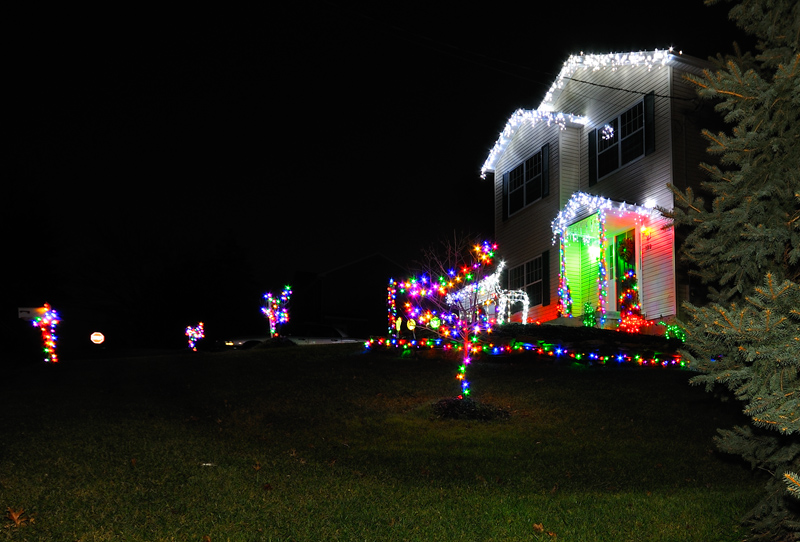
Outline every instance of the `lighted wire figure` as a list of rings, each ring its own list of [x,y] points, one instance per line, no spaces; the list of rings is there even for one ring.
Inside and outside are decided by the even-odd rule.
[[[204,326],[203,322],[199,322],[197,326],[192,327],[192,326],[186,327],[185,334],[188,338],[188,342],[189,348],[193,351],[197,351],[196,347],[197,343],[200,339],[204,338]]]
[[[44,361],[55,363],[59,361],[56,351],[57,337],[55,333],[55,329],[60,320],[56,311],[52,309],[50,305],[45,302],[43,311],[40,316],[36,316],[32,323],[34,327],[39,327],[42,333],[43,349],[45,356]]]
[[[280,297],[274,297],[271,292],[264,293],[265,306],[261,308],[262,313],[266,316],[269,322],[270,332],[270,336],[274,337],[278,335],[278,330],[279,326],[288,323],[289,319],[289,314],[288,303],[292,293],[291,287],[287,285],[281,293]]]

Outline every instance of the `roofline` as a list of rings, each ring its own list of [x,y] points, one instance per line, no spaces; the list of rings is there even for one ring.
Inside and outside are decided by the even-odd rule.
[[[555,102],[573,74],[580,70],[589,70],[593,71],[610,70],[614,71],[624,66],[645,66],[649,70],[666,65],[678,57],[671,49],[622,53],[586,54],[570,55],[563,65],[561,70],[537,109],[547,111],[552,111]]]
[[[481,169],[481,177],[485,177],[486,172],[493,172],[497,158],[503,153],[519,128],[526,122],[533,124],[544,122],[549,126],[559,126],[561,130],[569,126],[582,126],[588,122],[587,117],[562,113],[539,110],[532,110],[518,109],[511,115]]]
[[[582,126],[588,123],[588,118],[584,116],[554,111],[554,104],[572,75],[580,69],[589,69],[596,71],[608,69],[615,70],[623,66],[646,66],[648,70],[674,62],[682,62],[698,67],[708,66],[707,62],[696,58],[684,55],[680,52],[676,54],[670,49],[622,53],[586,54],[570,55],[537,109],[533,110],[518,109],[511,115],[481,169],[481,177],[485,178],[487,172],[494,172],[497,159],[505,150],[519,128],[525,121],[538,122],[547,122],[548,126],[554,123],[563,128],[572,125]]]

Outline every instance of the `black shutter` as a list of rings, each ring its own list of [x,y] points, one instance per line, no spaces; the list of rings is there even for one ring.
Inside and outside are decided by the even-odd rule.
[[[592,186],[597,183],[597,151],[596,130],[592,129],[588,135],[588,146],[589,154],[588,158],[589,186]]]
[[[508,193],[509,189],[508,184],[509,180],[509,176],[508,171],[502,175],[502,219],[507,221],[508,217]]]
[[[550,275],[549,254],[549,250],[542,253],[541,257],[542,259],[542,305],[546,306],[550,304]]]
[[[655,151],[655,130],[654,93],[651,92],[644,96],[644,125],[645,155],[649,155]]]
[[[542,153],[542,199],[549,194],[549,143],[543,146],[541,151]]]

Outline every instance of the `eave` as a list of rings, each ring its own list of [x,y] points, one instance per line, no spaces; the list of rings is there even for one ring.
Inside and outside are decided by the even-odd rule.
[[[585,125],[588,119],[582,116],[538,110],[517,109],[510,117],[481,169],[481,177],[485,177],[486,172],[493,172],[496,162],[505,151],[507,147],[520,127],[527,123],[534,125],[538,123],[544,123],[548,126],[559,126],[562,130],[568,126],[580,126]]]
[[[537,109],[519,109],[511,115],[484,163],[481,169],[481,177],[485,178],[486,172],[494,172],[496,164],[519,129],[526,121],[532,124],[544,122],[548,125],[557,125],[562,129],[572,125],[581,126],[588,124],[589,120],[586,116],[554,111],[558,98],[576,72],[583,70],[595,71],[610,70],[614,71],[624,66],[642,66],[649,70],[666,66],[672,59],[682,58],[674,54],[671,49],[638,52],[578,55],[571,55],[565,62],[560,72]]]

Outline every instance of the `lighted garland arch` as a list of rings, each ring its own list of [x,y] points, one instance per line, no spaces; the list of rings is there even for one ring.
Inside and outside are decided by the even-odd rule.
[[[655,207],[649,204],[641,206],[624,202],[616,202],[607,198],[582,192],[576,192],[551,223],[553,235],[552,243],[559,243],[560,272],[559,276],[558,299],[559,315],[571,318],[573,301],[567,275],[567,264],[566,249],[569,237],[569,227],[581,220],[596,214],[597,218],[598,253],[597,286],[598,304],[597,311],[601,328],[605,323],[609,292],[608,275],[608,265],[606,251],[607,240],[606,225],[606,218],[610,215],[621,217],[633,216],[636,224],[653,217]]]

